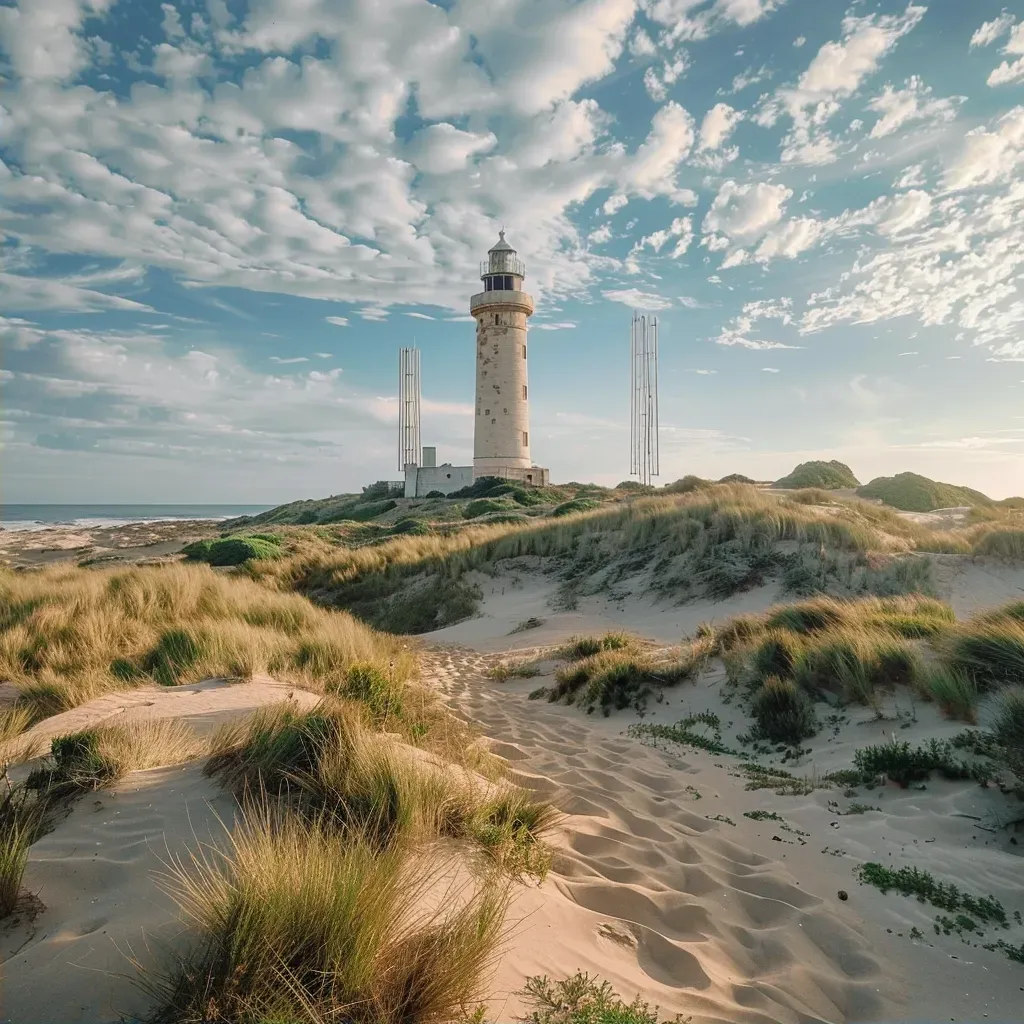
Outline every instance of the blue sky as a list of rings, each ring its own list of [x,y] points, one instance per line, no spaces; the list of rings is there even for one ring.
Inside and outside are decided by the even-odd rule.
[[[613,483],[628,476],[628,327],[633,307],[659,314],[661,325],[661,479],[735,472],[773,479],[809,457],[842,458],[863,479],[908,469],[1003,496],[1024,490],[1024,8],[982,0],[843,2],[804,0],[195,0],[0,0],[0,425],[3,501],[281,501],[336,492],[397,475],[397,348],[414,343],[423,350],[424,440],[455,464],[471,460],[474,333],[467,309],[482,259],[503,223],[524,262],[538,309],[531,322],[531,450],[554,478]]]

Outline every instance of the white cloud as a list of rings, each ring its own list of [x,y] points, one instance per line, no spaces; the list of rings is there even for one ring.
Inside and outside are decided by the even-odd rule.
[[[963,101],[964,97],[942,98],[932,98],[931,91],[918,76],[912,76],[905,84],[904,89],[897,89],[888,83],[882,92],[868,103],[868,108],[881,115],[870,131],[870,138],[880,138],[891,134],[908,122],[915,121],[941,122],[952,120],[956,115],[959,104]]]
[[[887,205],[877,225],[877,232],[887,236],[896,235],[920,224],[928,218],[932,209],[932,198],[928,193],[920,190],[911,190],[893,198]]]
[[[721,233],[732,238],[750,239],[758,237],[774,224],[781,220],[786,202],[793,194],[790,189],[782,185],[772,185],[763,182],[740,184],[733,180],[727,180],[721,187],[704,219],[702,227],[705,233]]]
[[[308,357],[298,357],[286,358],[275,356],[270,356],[269,360],[276,363],[285,365],[290,364],[294,364],[305,363],[309,361]]]
[[[647,32],[642,28],[637,28],[634,32],[629,43],[629,49],[632,54],[639,57],[652,56],[657,52],[657,47]]]
[[[789,220],[770,229],[763,238],[754,255],[756,261],[765,262],[778,257],[793,258],[816,244],[827,232],[827,224],[808,216]]]
[[[794,48],[799,48],[805,45],[807,41],[806,36],[800,35],[794,39],[793,44]]]
[[[627,204],[629,200],[627,196],[620,193],[616,193],[609,197],[602,206],[602,212],[606,215],[612,215]]]
[[[1014,16],[1004,11],[995,19],[983,23],[973,34],[970,40],[970,47],[987,46],[1007,32],[1014,25]]]
[[[535,329],[550,331],[554,331],[570,329],[575,329],[578,325],[573,322],[556,322],[550,323],[541,322],[530,325]]]
[[[469,159],[477,154],[484,153],[494,148],[497,140],[493,132],[477,133],[463,131],[446,122],[428,126],[418,131],[411,139],[407,151],[409,158],[418,170],[430,174],[449,174],[464,169]]]
[[[773,373],[779,373],[780,370],[776,368],[766,367],[762,367],[762,372]]]
[[[611,239],[612,235],[610,224],[604,224],[590,232],[587,238],[588,242],[593,245],[602,245]]]
[[[632,157],[627,160],[620,177],[624,189],[632,191],[644,198],[662,194],[685,205],[691,205],[697,200],[692,190],[679,188],[676,183],[676,175],[679,165],[689,155],[695,136],[693,117],[675,101],[670,101],[659,109],[652,119],[651,131]]]
[[[771,126],[784,111],[791,119],[792,127],[783,140],[782,157],[784,162],[817,165],[832,163],[838,156],[835,140],[824,127],[839,109],[841,100],[854,94],[865,79],[876,71],[882,58],[894,47],[899,39],[914,28],[924,15],[926,7],[910,4],[901,15],[845,16],[842,25],[842,40],[825,43],[794,85],[781,88],[763,104],[756,118],[759,124]]]
[[[178,10],[171,3],[161,3],[161,9],[164,13],[161,27],[165,35],[169,39],[184,38],[186,34],[182,25]]]
[[[407,312],[403,313],[408,317],[419,319],[432,321],[436,319],[435,317],[425,314],[418,312]]]
[[[1007,44],[1002,51],[1006,55],[1018,57],[1013,61],[1004,61],[992,71],[987,80],[987,84],[992,87],[1014,83],[1024,80],[1024,20],[1013,29]]]
[[[0,310],[53,310],[87,312],[116,309],[123,310],[152,311],[149,305],[81,286],[73,279],[66,280],[10,274],[0,271]]]
[[[697,151],[718,150],[732,133],[736,126],[743,117],[743,113],[736,110],[726,103],[720,102],[707,111],[702,121]]]
[[[776,341],[749,337],[759,319],[777,320],[784,325],[790,325],[792,321],[792,300],[787,298],[775,300],[758,300],[744,304],[741,314],[730,321],[721,331],[715,340],[717,344],[729,347],[740,347],[752,350],[776,350],[795,349],[800,347]]]
[[[656,294],[643,292],[635,288],[606,290],[602,292],[604,298],[614,302],[620,303],[635,309],[655,312],[672,307],[672,301]]]
[[[324,319],[329,323],[339,326],[345,327],[349,326],[349,322],[348,318],[339,316],[329,316]]]
[[[1010,178],[1019,164],[1024,163],[1024,106],[1018,106],[1001,116],[994,131],[978,127],[967,134],[964,145],[958,157],[945,169],[944,182],[948,188],[955,190],[992,184]]]
[[[358,316],[362,319],[368,321],[380,322],[388,319],[389,313],[389,309],[382,307],[367,307],[355,311]]]

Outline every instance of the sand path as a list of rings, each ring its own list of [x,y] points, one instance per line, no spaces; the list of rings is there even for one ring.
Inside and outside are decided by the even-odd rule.
[[[477,723],[513,768],[513,778],[550,800],[569,816],[556,837],[556,864],[542,888],[523,893],[516,932],[495,983],[497,1020],[507,1020],[523,1008],[516,992],[530,974],[566,976],[581,968],[609,979],[628,1000],[638,993],[667,1012],[693,1016],[694,1024],[748,1024],[899,1020],[1016,1020],[1024,971],[997,953],[950,949],[904,937],[915,924],[929,930],[934,908],[858,885],[851,872],[856,863],[887,856],[929,865],[939,875],[977,883],[1015,906],[1019,901],[1019,858],[988,847],[991,836],[972,830],[970,820],[987,810],[987,796],[975,787],[947,784],[930,787],[928,796],[900,791],[879,795],[887,813],[837,819],[829,801],[842,795],[825,789],[800,798],[745,791],[732,760],[688,750],[684,753],[651,748],[624,734],[625,718],[588,717],[574,709],[526,698],[539,679],[496,684],[484,675],[496,656],[450,645],[426,652],[427,673],[454,711]],[[762,807],[780,808],[798,832],[743,818],[744,811]],[[851,725],[861,743],[881,727]]]

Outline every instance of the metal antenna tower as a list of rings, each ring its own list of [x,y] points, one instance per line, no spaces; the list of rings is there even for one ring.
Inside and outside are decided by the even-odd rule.
[[[630,334],[631,352],[631,475],[639,477],[640,484],[649,485],[652,477],[659,476],[658,368],[658,324],[656,316],[634,314]]]
[[[406,465],[419,465],[421,448],[420,419],[420,402],[421,388],[420,365],[420,349],[402,347],[399,352],[399,469],[404,471]]]

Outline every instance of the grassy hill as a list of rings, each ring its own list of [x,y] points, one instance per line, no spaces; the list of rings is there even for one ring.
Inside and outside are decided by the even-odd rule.
[[[847,465],[836,460],[826,461],[811,461],[800,464],[787,476],[775,481],[773,487],[790,489],[819,488],[828,490],[833,489],[855,488],[859,486],[859,482]]]
[[[989,507],[995,504],[992,499],[978,491],[965,487],[939,482],[911,472],[905,472],[892,477],[879,477],[858,488],[856,493],[862,497],[877,499],[890,506],[904,511],[927,512],[937,509],[968,506]]]

